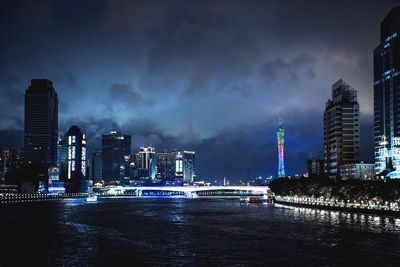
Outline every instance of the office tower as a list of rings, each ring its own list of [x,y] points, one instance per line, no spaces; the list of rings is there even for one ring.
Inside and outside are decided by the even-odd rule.
[[[40,172],[35,180],[35,182],[47,180],[47,171],[50,166],[55,166],[57,162],[58,121],[58,98],[51,81],[44,79],[33,79],[25,94],[24,148],[24,161],[27,166],[34,165],[40,169]]]
[[[396,178],[400,178],[400,55],[400,7],[394,7],[381,23],[381,29],[380,44],[374,49],[374,136],[375,158],[375,171],[379,178],[385,177]]]
[[[123,135],[116,131],[111,131],[110,133],[102,136],[102,178],[107,184],[112,183],[118,183],[125,184],[125,165],[125,159],[124,157],[131,154],[131,135]]]
[[[285,177],[284,160],[284,129],[283,129],[280,124],[278,131],[277,129],[277,134],[278,152],[278,177]]]
[[[102,150],[100,149],[95,149],[92,154],[91,169],[91,179],[92,179],[94,183],[100,182],[102,179]]]
[[[155,151],[153,147],[140,147],[140,150],[138,154],[138,166],[139,178],[147,180],[145,179],[153,180],[156,178],[157,170],[157,160]]]
[[[325,173],[324,172],[324,160],[322,159],[308,159],[307,162],[308,177],[312,178],[319,177],[323,177]]]
[[[183,178],[184,182],[192,182],[194,181],[196,177],[195,170],[195,152],[193,151],[185,151],[187,150],[183,151],[184,157],[184,173]]]
[[[341,79],[332,85],[332,99],[328,100],[324,113],[324,148],[325,170],[327,174],[330,178],[338,178],[340,167],[343,164],[355,163],[358,159],[359,145],[359,105],[357,101],[357,91],[351,87],[342,80]]]
[[[175,159],[176,153],[174,152],[160,152],[162,153],[157,153],[157,178],[164,181],[174,181],[175,179]]]
[[[23,152],[21,149],[15,148],[6,148],[4,149],[0,149],[0,184],[4,184],[5,183],[7,174],[11,171],[14,171],[22,169],[23,163]]]
[[[195,152],[191,151],[176,151],[175,162],[175,175],[176,181],[188,183],[193,182],[196,176],[195,173]]]
[[[67,132],[64,136],[62,144],[63,148],[61,160],[61,179],[64,183],[67,192],[82,192],[86,191],[84,188],[87,175],[86,174],[86,168],[87,164],[86,157],[86,141],[85,136],[78,127],[74,125]]]

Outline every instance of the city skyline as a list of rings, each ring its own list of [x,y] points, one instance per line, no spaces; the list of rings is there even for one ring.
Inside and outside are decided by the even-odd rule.
[[[5,42],[0,40],[5,59],[0,66],[0,93],[2,97],[0,135],[1,145],[22,147],[23,135],[23,93],[33,78],[49,78],[59,95],[59,137],[72,125],[77,125],[86,133],[90,151],[101,147],[101,136],[112,130],[118,130],[131,135],[133,149],[145,145],[155,146],[159,152],[167,149],[182,148],[197,151],[196,169],[199,179],[226,176],[233,179],[275,175],[277,170],[276,129],[280,115],[285,122],[285,168],[288,175],[306,173],[306,161],[308,153],[318,153],[322,158],[323,136],[323,105],[329,97],[331,83],[342,78],[359,91],[361,135],[360,159],[373,163],[373,98],[372,51],[380,41],[379,23],[396,2],[372,3],[350,3],[319,5],[316,1],[314,9],[322,25],[316,26],[306,19],[310,11],[292,2],[275,2],[261,3],[256,9],[240,1],[231,6],[221,2],[212,8],[210,3],[186,5],[181,14],[179,2],[138,3],[134,6],[115,5],[113,11],[107,3],[94,5],[70,3],[18,7],[18,3],[2,3],[0,23],[8,29],[10,38]],[[357,11],[357,18],[350,17],[343,23],[334,16],[339,10],[348,15]],[[45,44],[33,38],[40,33],[54,41]],[[77,20],[73,21],[65,15],[72,11],[76,12]],[[124,27],[123,18],[133,23],[132,30]],[[217,35],[226,31],[227,41]],[[243,21],[247,14],[252,14],[252,19]],[[228,24],[237,26],[229,32]],[[233,43],[228,51],[222,48]],[[134,14],[123,13],[124,8]],[[150,16],[133,16],[142,13]],[[271,35],[278,40],[271,42]],[[246,43],[239,41],[246,36]],[[196,30],[203,33],[195,36]]]
[[[0,0],[0,26],[4,31],[0,43],[0,225],[3,240],[1,266],[305,266],[399,266],[400,260],[400,179],[400,2],[392,0],[372,1],[214,0]]]

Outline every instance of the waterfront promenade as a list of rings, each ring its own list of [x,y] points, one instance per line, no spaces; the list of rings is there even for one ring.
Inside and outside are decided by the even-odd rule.
[[[318,198],[310,197],[288,196],[275,196],[275,203],[284,205],[311,208],[321,209],[342,211],[346,212],[361,213],[383,215],[388,215],[398,217],[400,217],[400,206],[398,202],[388,202],[380,203],[372,201],[348,201],[333,199],[325,199],[322,197]]]
[[[0,194],[0,203],[7,203],[26,202],[47,201],[51,200],[55,200],[71,198],[80,198],[87,197],[89,193],[74,193],[52,194],[48,194],[34,193],[30,194],[16,193],[11,194],[7,193],[2,193],[4,194]]]

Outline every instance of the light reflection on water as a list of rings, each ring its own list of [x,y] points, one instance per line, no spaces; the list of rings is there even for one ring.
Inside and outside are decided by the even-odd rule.
[[[123,198],[101,199],[96,203],[88,203],[83,199],[71,199],[59,201],[1,206],[0,228],[9,230],[1,237],[9,246],[5,248],[2,263],[15,263],[10,265],[36,264],[48,266],[119,266],[128,264],[134,266],[152,265],[157,266],[164,264],[189,266],[218,264],[223,266],[242,265],[297,265],[301,259],[301,265],[360,265],[385,263],[395,265],[400,261],[400,219],[390,217],[293,207],[254,204],[244,205],[235,200]],[[19,259],[6,256],[15,249],[28,251],[26,257]]]
[[[287,206],[276,204],[275,206],[278,208],[290,211],[291,212],[285,212],[286,216],[291,217],[295,220],[310,220],[331,225],[335,225],[338,226],[343,224],[348,227],[352,227],[358,229],[375,232],[396,232],[400,231],[400,218],[380,216],[368,214],[364,214],[344,212],[323,210],[309,208],[299,207],[295,207]]]

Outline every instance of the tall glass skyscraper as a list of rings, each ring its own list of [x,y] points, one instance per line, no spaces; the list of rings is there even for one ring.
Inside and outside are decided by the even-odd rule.
[[[41,174],[44,180],[47,178],[47,171],[49,167],[57,165],[57,153],[58,131],[58,98],[53,86],[52,82],[46,79],[33,79],[25,94],[24,148],[24,159],[25,165],[35,164],[42,169]]]
[[[124,184],[125,182],[125,156],[131,155],[131,135],[123,135],[120,133],[115,131],[111,131],[110,133],[102,136],[102,178],[106,183],[110,183],[117,182]]]
[[[375,158],[375,169],[378,177],[400,178],[400,7],[394,7],[381,23],[381,29],[380,44],[374,49],[374,136]]]
[[[354,163],[358,160],[359,146],[359,132],[360,128],[359,121],[359,105],[357,101],[357,91],[351,87],[342,80],[341,79],[332,85],[332,99],[328,100],[324,113],[324,157],[327,175],[331,178],[339,178],[339,172],[341,164],[347,164]]]

